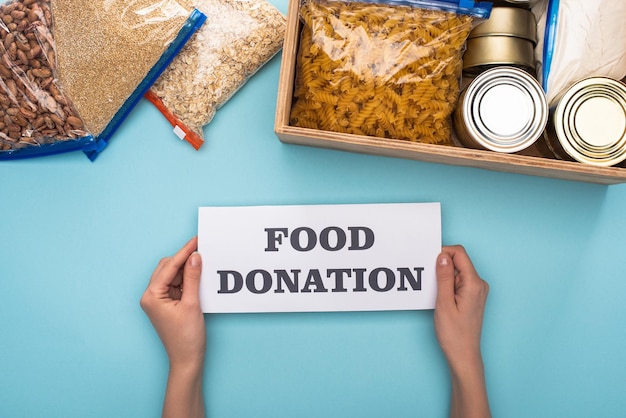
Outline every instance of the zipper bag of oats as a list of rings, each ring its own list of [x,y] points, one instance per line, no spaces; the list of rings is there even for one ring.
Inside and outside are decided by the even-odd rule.
[[[93,141],[93,137],[89,132],[69,98],[63,91],[57,79],[57,70],[56,49],[49,1],[13,0],[0,3],[0,159],[49,154],[78,149]]]
[[[205,23],[176,57],[147,93],[145,97],[157,107],[174,128],[174,133],[191,144],[197,151],[204,142],[203,127],[211,122],[217,111],[221,107],[264,65],[282,48],[286,22],[285,16],[266,0],[194,0],[193,4],[208,17]]]
[[[304,0],[300,8],[300,15],[303,25],[297,57],[293,104],[290,115],[291,125],[305,128],[442,145],[451,145],[452,122],[451,115],[459,96],[463,51],[471,29],[490,15],[491,3],[445,0],[379,0],[350,2],[338,0]]]
[[[52,139],[0,151],[0,159],[8,159],[38,156],[67,151],[81,150],[93,161],[108,144],[114,133],[148,89],[207,17],[186,3],[176,0],[138,0],[131,2],[119,0],[102,0],[86,2],[79,0],[14,0],[4,3],[17,7],[38,8],[44,10],[43,15],[49,29],[48,34],[41,36],[54,51],[47,59],[51,64],[52,84],[64,96],[51,94],[53,98],[61,97],[67,104],[57,100],[66,116],[73,118],[60,124],[61,116],[44,118],[44,134],[54,130],[78,137],[72,141],[61,141],[56,137]],[[38,137],[37,128],[26,132]],[[31,71],[26,73],[30,79],[36,74]],[[34,30],[41,35],[41,24]],[[9,17],[3,17],[3,22],[9,21]],[[40,42],[43,51],[45,45]]]

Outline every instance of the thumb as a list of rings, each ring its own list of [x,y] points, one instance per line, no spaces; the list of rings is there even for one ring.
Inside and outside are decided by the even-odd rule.
[[[454,275],[455,267],[449,254],[442,252],[437,259],[436,271],[438,291],[437,290],[436,306],[444,308],[453,306],[455,303],[454,292],[455,294],[455,279]]]
[[[193,252],[187,260],[183,270],[183,294],[181,298],[183,303],[199,303],[199,293],[200,281],[202,266],[202,260],[200,254],[197,252]]]

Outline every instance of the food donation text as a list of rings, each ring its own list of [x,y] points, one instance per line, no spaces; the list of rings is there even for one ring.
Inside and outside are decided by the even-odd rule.
[[[361,292],[373,291],[378,292],[387,292],[394,289],[398,291],[421,291],[423,267],[410,266],[365,268],[356,267],[317,269],[274,269],[270,271],[263,269],[255,269],[245,272],[228,269],[220,269],[216,271],[219,281],[218,294],[233,294],[246,291],[252,294],[278,293]],[[309,227],[303,226],[292,229],[282,227],[263,228],[267,242],[263,251],[267,253],[279,252],[287,245],[297,252],[308,252],[318,249],[330,252],[347,251],[351,252],[366,251],[372,248],[376,242],[375,233],[371,228],[363,226],[352,226],[344,228],[337,226],[329,226],[317,231]]]

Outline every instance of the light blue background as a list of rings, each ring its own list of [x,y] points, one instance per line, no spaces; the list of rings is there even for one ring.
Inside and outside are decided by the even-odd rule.
[[[626,328],[625,279],[626,185],[604,186],[282,144],[273,134],[280,54],[251,79],[220,111],[205,131],[208,140],[198,153],[173,135],[167,121],[144,99],[118,131],[108,149],[92,164],[81,152],[0,164],[0,417],[152,417],[159,416],[167,372],[167,359],[157,336],[137,303],[159,258],[173,254],[196,230],[199,205],[317,204],[328,203],[441,202],[444,244],[463,243],[481,274],[491,285],[483,333],[483,348],[494,417],[626,417]],[[450,381],[434,336],[431,311],[413,312],[208,315],[208,350],[204,387],[209,417],[446,417]],[[286,13],[286,1],[274,3]]]

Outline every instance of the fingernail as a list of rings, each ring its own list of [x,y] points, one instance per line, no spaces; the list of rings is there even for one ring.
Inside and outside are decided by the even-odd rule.
[[[439,265],[442,266],[447,266],[449,265],[449,261],[447,255],[445,254],[440,254],[438,260]]]
[[[193,267],[199,267],[201,264],[201,257],[199,253],[197,252],[195,252],[190,255],[190,266]]]

